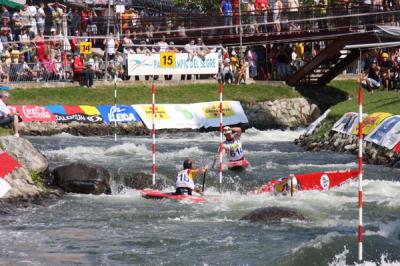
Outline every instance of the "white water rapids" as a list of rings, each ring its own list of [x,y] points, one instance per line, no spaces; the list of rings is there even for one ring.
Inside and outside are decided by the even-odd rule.
[[[246,172],[236,173],[225,170],[223,192],[219,193],[218,175],[215,170],[208,173],[206,193],[215,200],[202,204],[192,204],[167,200],[157,201],[143,199],[138,191],[126,188],[119,194],[94,196],[70,194],[52,206],[21,210],[15,215],[0,217],[0,264],[43,265],[77,264],[104,265],[317,265],[357,265],[357,227],[358,221],[357,182],[351,182],[329,191],[297,192],[294,197],[264,195],[248,196],[247,192],[271,179],[298,173],[356,168],[356,156],[329,152],[309,153],[292,143],[302,131],[259,131],[251,128],[243,134],[244,149],[251,166]],[[400,170],[365,164],[364,203],[365,251],[364,256],[366,260],[362,265],[400,265]],[[63,134],[51,137],[37,137],[29,139],[49,158],[53,167],[75,161],[86,161],[99,164],[107,168],[115,175],[151,171],[151,137],[121,137],[116,144],[111,137],[76,137]],[[216,132],[204,133],[190,133],[157,135],[157,154],[158,174],[168,178],[171,191],[173,181],[184,159],[193,158],[197,165],[205,164],[211,166],[220,136]],[[268,206],[287,207],[300,212],[307,217],[307,221],[287,220],[280,224],[268,225],[252,224],[238,220],[255,209]]]

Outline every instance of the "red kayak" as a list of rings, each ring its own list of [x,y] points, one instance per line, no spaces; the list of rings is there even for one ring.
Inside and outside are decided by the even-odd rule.
[[[343,170],[339,171],[319,172],[294,175],[297,179],[299,190],[327,190],[333,187],[339,186],[345,182],[349,180],[354,179],[358,176],[358,170]],[[256,191],[255,193],[265,193],[274,191],[275,184],[281,180],[279,179],[275,179],[270,181],[269,181]]]
[[[231,170],[243,170],[247,167],[249,166],[249,162],[245,159],[241,160],[235,161],[230,161],[226,163],[226,166]]]
[[[149,199],[168,199],[179,200],[190,201],[194,203],[201,203],[206,201],[207,200],[203,197],[199,196],[183,195],[176,195],[173,193],[168,193],[157,190],[149,189],[143,189],[141,192],[142,197]]]

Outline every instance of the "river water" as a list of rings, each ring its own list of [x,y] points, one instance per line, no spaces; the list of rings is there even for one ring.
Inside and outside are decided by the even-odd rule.
[[[357,228],[358,220],[357,181],[351,182],[329,191],[317,191],[299,192],[292,197],[266,195],[248,196],[247,192],[271,179],[295,173],[356,168],[356,156],[329,152],[309,153],[292,143],[301,131],[260,131],[250,128],[243,136],[244,149],[252,167],[241,174],[224,170],[223,186],[218,185],[218,175],[214,170],[207,175],[206,194],[212,196],[213,201],[201,204],[193,204],[166,200],[158,201],[141,198],[140,193],[132,189],[124,189],[118,194],[114,188],[113,195],[80,195],[70,194],[50,207],[38,207],[19,210],[16,214],[0,217],[0,264],[11,265],[355,265],[357,256]],[[365,164],[364,203],[364,249],[365,265],[400,265],[400,170]],[[128,175],[134,172],[151,172],[151,137],[122,137],[115,143],[112,137],[76,137],[63,134],[51,137],[33,137],[29,139],[51,160],[51,167],[79,160],[100,164],[108,169],[115,175]],[[192,158],[198,165],[205,164],[211,166],[218,145],[219,134],[211,133],[186,133],[157,136],[157,155],[158,173],[169,180],[171,191],[174,178],[185,158]],[[238,219],[255,209],[268,206],[289,207],[298,211],[307,217],[308,221],[286,221],[277,225],[251,224]]]

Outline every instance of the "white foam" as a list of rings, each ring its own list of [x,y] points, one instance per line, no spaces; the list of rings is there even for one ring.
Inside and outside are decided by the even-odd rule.
[[[400,261],[391,261],[387,259],[387,254],[381,254],[380,258],[380,262],[377,263],[372,261],[365,261],[361,263],[356,263],[350,265],[358,266],[398,266],[400,265]],[[332,261],[327,265],[331,266],[345,266],[349,265],[346,262],[347,255],[350,253],[346,246],[345,245],[343,252],[340,253],[336,255],[335,256]]]
[[[293,141],[306,131],[304,130],[306,129],[290,130],[268,130],[264,131],[258,130],[254,128],[251,128],[247,130],[246,131],[243,135],[246,139],[247,142],[288,142]]]
[[[301,249],[308,247],[312,247],[317,249],[321,249],[323,245],[331,242],[336,238],[343,236],[341,233],[337,232],[329,232],[329,233],[321,235],[318,235],[313,239],[307,242],[305,242],[301,244],[297,247],[292,249],[293,254]]]
[[[288,166],[290,170],[294,170],[300,168],[308,167],[315,168],[353,168],[357,166],[357,163],[353,162],[349,163],[341,164],[324,164],[320,165],[316,164],[307,164],[303,163],[297,164],[293,164]]]

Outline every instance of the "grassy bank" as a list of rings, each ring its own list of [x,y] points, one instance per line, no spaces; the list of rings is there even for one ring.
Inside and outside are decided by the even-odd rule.
[[[94,89],[90,89],[78,87],[54,88],[16,89],[12,91],[12,96],[9,101],[14,104],[25,104],[44,105],[53,104],[80,105],[84,104],[91,105],[113,104],[114,91],[113,86],[107,86],[101,87],[99,86]],[[159,103],[189,103],[219,100],[219,84],[186,84],[177,86],[163,86],[157,87],[156,101]],[[274,86],[262,84],[254,84],[241,86],[233,85],[228,85],[224,86],[224,100],[236,100],[249,103],[261,101],[272,100],[286,98],[301,97],[299,93],[286,86]],[[118,103],[123,104],[134,104],[151,103],[151,86],[138,85],[134,86],[124,86],[118,88]]]
[[[331,86],[344,91],[349,95],[349,100],[341,102],[331,107],[331,111],[318,133],[313,136],[313,139],[317,140],[319,139],[332,128],[333,124],[346,112],[358,112],[358,91],[359,85],[353,80],[348,80],[344,81],[334,81],[330,83]],[[372,94],[370,94],[365,90],[363,90],[363,112],[370,114],[376,112],[386,112],[394,114],[400,114],[400,92],[388,91],[376,91]]]

